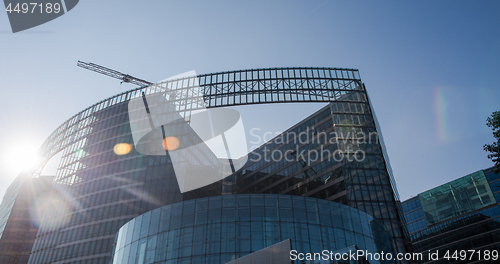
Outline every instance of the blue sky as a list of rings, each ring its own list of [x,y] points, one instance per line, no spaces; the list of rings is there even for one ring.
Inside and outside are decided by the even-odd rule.
[[[400,194],[403,199],[464,175],[493,165],[482,149],[482,145],[493,142],[491,131],[485,124],[486,119],[494,110],[500,110],[500,89],[497,78],[500,68],[500,1],[231,1],[82,1],[64,16],[28,31],[12,34],[6,13],[0,11],[0,111],[0,196],[18,173],[9,159],[13,150],[28,143],[38,147],[54,129],[77,112],[105,98],[134,87],[111,78],[78,68],[75,63],[79,60],[94,62],[151,81],[156,81],[190,70],[200,73],[264,67],[303,66],[357,68],[367,88],[380,123]],[[275,104],[254,108],[255,115],[244,122],[250,126],[259,126],[272,131],[285,129],[319,108],[322,104],[291,105]]]

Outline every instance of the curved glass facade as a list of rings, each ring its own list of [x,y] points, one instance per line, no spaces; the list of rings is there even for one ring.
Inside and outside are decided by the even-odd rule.
[[[390,239],[382,224],[371,216],[354,208],[342,204],[315,198],[288,195],[256,194],[238,194],[196,199],[165,206],[151,211],[135,218],[123,226],[117,234],[113,262],[118,264],[139,263],[224,263],[275,244],[287,239],[291,239],[291,248],[300,252],[315,252],[319,253],[323,250],[336,251],[355,245],[360,249],[372,252],[391,252]]]

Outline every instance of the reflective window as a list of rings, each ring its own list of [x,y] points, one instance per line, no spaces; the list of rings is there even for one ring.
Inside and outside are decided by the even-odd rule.
[[[418,196],[428,225],[440,222],[447,219],[475,210],[494,204],[496,202],[489,184],[482,170],[468,175],[430,190],[422,193]]]

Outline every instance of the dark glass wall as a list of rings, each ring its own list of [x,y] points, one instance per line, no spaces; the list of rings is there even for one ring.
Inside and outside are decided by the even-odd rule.
[[[412,234],[427,227],[427,223],[425,219],[424,213],[418,196],[417,196],[403,202],[402,205],[403,210],[406,221],[408,232]]]

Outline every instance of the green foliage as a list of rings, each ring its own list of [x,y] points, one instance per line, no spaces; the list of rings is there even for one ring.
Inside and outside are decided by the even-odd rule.
[[[484,148],[485,151],[489,152],[488,158],[492,160],[495,164],[496,168],[493,172],[498,173],[500,172],[500,111],[496,111],[492,113],[491,117],[487,117],[487,126],[491,128],[493,131],[493,135],[496,140],[497,141],[490,144],[485,144],[483,148]]]

